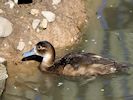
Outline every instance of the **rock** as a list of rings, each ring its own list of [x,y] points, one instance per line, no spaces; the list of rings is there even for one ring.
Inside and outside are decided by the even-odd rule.
[[[32,41],[29,41],[28,44],[31,45],[32,45]]]
[[[6,66],[2,64],[0,64],[0,80],[3,80],[9,77],[8,76],[6,69]]]
[[[17,47],[17,50],[22,51],[24,49],[25,45],[25,44],[21,38]]]
[[[60,81],[57,86],[59,86],[59,87],[63,85],[62,81],[61,83]]]
[[[33,15],[38,16],[39,12],[39,10],[37,9],[31,9],[30,13]]]
[[[0,57],[0,64],[7,65],[7,60],[4,58]]]
[[[49,11],[42,11],[42,15],[49,21],[47,22],[53,22],[55,19],[55,14],[53,12]]]
[[[52,0],[52,5],[58,5],[61,1],[62,0]]]
[[[5,37],[9,36],[12,32],[13,31],[12,24],[10,21],[3,17],[0,17],[0,37]]]
[[[37,27],[36,32],[39,33],[40,31],[39,27],[38,29]]]
[[[7,80],[0,80],[0,96],[1,96],[5,87],[5,81]]]
[[[14,0],[15,3],[18,4],[18,0]]]
[[[41,21],[39,20],[41,19],[34,19],[32,23],[32,28],[35,30],[37,28]]]
[[[40,24],[40,26],[39,24],[40,28],[45,29],[47,28],[48,23],[47,19],[43,19]]]
[[[0,10],[0,14],[4,12],[1,8]]]
[[[15,3],[11,0],[9,0],[9,1],[5,3],[5,5],[9,5],[11,9],[13,9],[15,5]]]
[[[5,82],[8,77],[7,71],[6,68],[7,62],[5,58],[0,57],[0,95],[1,95],[5,87]]]

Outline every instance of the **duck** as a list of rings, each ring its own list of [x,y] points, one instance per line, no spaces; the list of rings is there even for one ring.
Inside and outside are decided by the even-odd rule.
[[[50,42],[46,41],[41,41],[37,43],[32,49],[28,51],[23,53],[23,56],[22,61],[26,61],[33,60],[39,62],[39,67],[40,71],[44,72],[57,74],[60,75],[70,76],[74,77],[79,76],[83,76],[87,77],[90,76],[94,76],[110,74],[115,73],[121,71],[123,71],[123,69],[127,68],[127,65],[118,62],[112,59],[103,57],[103,56],[98,55],[93,53],[73,52],[67,54],[63,57],[58,60],[55,60],[55,50],[53,46]]]

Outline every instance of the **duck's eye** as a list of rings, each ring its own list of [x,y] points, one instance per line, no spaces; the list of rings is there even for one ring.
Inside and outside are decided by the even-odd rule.
[[[38,46],[37,49],[40,50],[46,50],[46,47]]]
[[[37,46],[37,49],[41,49],[41,46]]]

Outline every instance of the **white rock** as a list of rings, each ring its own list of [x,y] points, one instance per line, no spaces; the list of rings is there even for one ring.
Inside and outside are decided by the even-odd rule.
[[[35,29],[37,28],[40,23],[40,19],[34,19],[32,23],[32,28]]]
[[[5,64],[7,61],[5,58],[0,57],[0,64]]]
[[[17,47],[17,50],[22,51],[24,49],[25,45],[25,44],[21,38]]]
[[[0,10],[0,14],[4,12],[1,8]]]
[[[52,5],[58,5],[61,1],[62,0],[52,0]]]
[[[33,15],[38,16],[39,12],[39,10],[37,9],[31,9],[30,13]]]
[[[7,37],[8,36],[12,33],[13,29],[12,27],[12,23],[8,20],[6,18],[0,17],[0,37]]]
[[[40,24],[40,28],[45,29],[47,28],[48,23],[47,19],[43,19]]]
[[[11,9],[13,9],[15,5],[15,3],[11,0],[9,0],[9,1],[5,3],[5,5],[9,5]]]
[[[18,4],[18,0],[14,0],[15,3]]]
[[[61,83],[60,81],[57,86],[59,86],[59,87],[63,85],[62,81]]]
[[[8,78],[7,69],[6,71],[6,66],[2,64],[0,64],[0,80],[4,80],[4,79]]]
[[[30,45],[32,45],[32,42],[30,41],[27,43]]]
[[[39,27],[38,29],[37,27],[36,32],[39,33],[40,31]]]
[[[55,19],[55,14],[53,12],[49,11],[42,11],[42,15],[49,21],[47,22],[53,22]]]

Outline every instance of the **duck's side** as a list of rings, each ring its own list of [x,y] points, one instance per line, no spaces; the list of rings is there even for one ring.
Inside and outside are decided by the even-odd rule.
[[[56,74],[61,74],[69,76],[82,76],[101,75],[115,73],[115,72],[124,70],[126,67],[126,65],[124,64],[120,64],[117,62],[111,59],[101,57],[101,56],[95,54],[89,53],[70,53],[65,56],[60,60],[56,62],[52,66],[47,68],[48,73],[49,72],[58,73]]]

